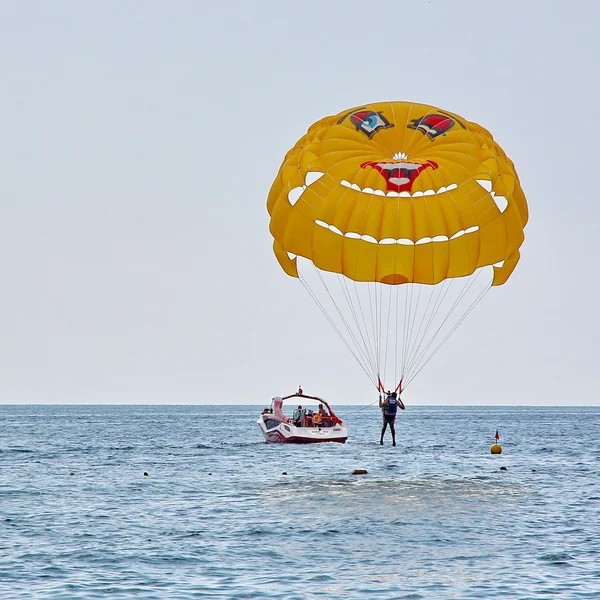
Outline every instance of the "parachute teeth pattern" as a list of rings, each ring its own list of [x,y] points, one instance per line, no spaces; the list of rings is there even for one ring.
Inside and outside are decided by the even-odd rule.
[[[489,193],[491,193],[492,189],[492,182],[489,180],[476,180],[477,183],[482,187]]]
[[[325,175],[325,173],[324,172],[316,171],[309,171],[306,175],[305,180],[305,184],[308,188],[311,184],[319,180],[321,177]]]
[[[416,191],[412,193],[408,191],[403,191],[399,192],[391,190],[392,191],[387,191],[376,189],[370,187],[360,188],[357,184],[348,182],[347,180],[341,180],[340,184],[343,186],[365,194],[372,194],[380,196],[395,197],[403,197],[407,198],[414,197],[431,196],[441,194],[455,189],[459,186],[456,184],[451,184],[448,186],[442,186],[437,190],[429,189],[425,191]],[[308,179],[308,174],[307,175],[307,181]]]
[[[503,213],[506,209],[508,205],[508,201],[505,196],[495,195],[494,194],[493,199],[494,201],[501,213]]]
[[[395,238],[385,238],[377,241],[373,236],[365,234],[362,235],[355,232],[348,232],[344,233],[334,225],[330,225],[323,221],[319,220],[314,220],[316,224],[331,231],[337,235],[351,239],[362,240],[373,244],[388,245],[396,244],[403,245],[420,245],[430,243],[437,243],[451,240],[475,232],[479,230],[479,226],[474,226],[458,231],[450,238],[444,235],[440,235],[433,237],[425,237],[415,241],[405,238],[393,239]]]
[[[508,205],[508,201],[506,197],[500,195],[496,195],[496,193],[493,189],[492,182],[489,180],[482,180],[476,179],[475,181],[483,188],[486,190],[486,191],[493,199],[500,212],[503,213],[506,209]]]
[[[466,234],[474,233],[480,229],[477,225],[456,232],[449,238],[443,234],[433,237],[425,237],[415,241],[404,238],[397,239],[387,238],[378,241],[371,236],[350,232],[344,233],[336,227],[320,220],[315,220],[315,224],[327,229],[338,235],[352,239],[361,239],[370,243],[386,245],[396,244],[405,245],[420,245],[428,243],[436,243],[456,239]],[[351,183],[346,180],[341,180],[340,185],[364,193],[386,197],[418,197],[442,194],[457,189],[458,185],[454,184],[440,187],[436,192],[432,189],[424,191],[417,191],[411,194],[407,191],[399,192],[392,191],[386,192],[368,187],[361,189],[357,184]],[[306,184],[289,190],[288,197],[290,204],[295,205],[307,187],[321,178],[325,173],[317,171],[311,171],[306,174]],[[508,205],[508,201],[505,196],[496,195],[489,180],[475,180],[479,185],[488,192],[501,212],[505,211]]]
[[[306,186],[299,186],[290,190],[288,194],[288,200],[292,206],[294,206],[298,200],[299,200],[303,193],[306,188]]]

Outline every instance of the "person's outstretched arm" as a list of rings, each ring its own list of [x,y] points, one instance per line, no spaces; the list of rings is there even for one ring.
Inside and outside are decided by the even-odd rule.
[[[403,410],[405,410],[405,406],[403,402],[399,396],[398,399],[398,406]]]

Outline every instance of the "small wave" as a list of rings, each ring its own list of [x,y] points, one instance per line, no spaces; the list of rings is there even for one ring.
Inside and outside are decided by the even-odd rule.
[[[569,560],[573,560],[573,557],[567,553],[552,553],[548,554],[538,557],[538,560],[555,563],[556,564],[562,564]]]
[[[273,534],[277,532],[275,532],[265,528],[256,527],[252,528],[247,531],[247,535],[252,536],[274,535]]]

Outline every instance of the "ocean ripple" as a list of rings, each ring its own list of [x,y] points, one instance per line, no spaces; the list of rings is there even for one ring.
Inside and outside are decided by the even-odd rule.
[[[399,418],[399,446],[378,445],[379,415],[376,408],[338,407],[349,426],[350,438],[346,445],[289,446],[264,444],[255,423],[260,407],[174,406],[0,406],[1,452],[0,487],[0,597],[8,600],[95,598],[339,600],[450,599],[476,600],[557,598],[598,600],[600,585],[600,520],[597,513],[600,488],[596,435],[600,421],[600,408],[409,407]],[[494,457],[488,452],[496,429],[500,429],[504,454]],[[367,475],[351,475],[355,468],[367,469]]]

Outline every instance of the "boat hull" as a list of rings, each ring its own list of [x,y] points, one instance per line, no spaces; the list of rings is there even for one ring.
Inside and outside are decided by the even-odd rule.
[[[261,431],[267,443],[281,443],[304,444],[330,442],[345,443],[348,437],[346,426],[324,427],[309,428],[307,427],[297,427],[289,423],[280,423],[275,427],[268,429],[263,419],[259,419],[258,424]]]

